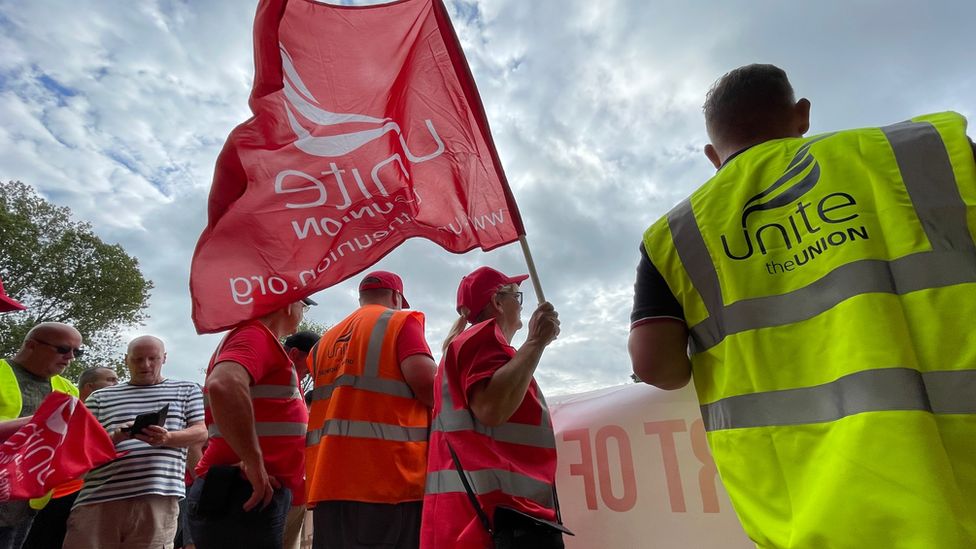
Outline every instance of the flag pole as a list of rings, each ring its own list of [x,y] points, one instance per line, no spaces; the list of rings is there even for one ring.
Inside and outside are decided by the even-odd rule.
[[[540,304],[546,300],[543,292],[540,280],[539,280],[535,266],[525,235],[524,234],[519,236],[519,240],[526,262],[536,295]]]

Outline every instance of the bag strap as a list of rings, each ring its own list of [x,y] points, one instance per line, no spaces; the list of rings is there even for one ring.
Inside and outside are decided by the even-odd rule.
[[[493,536],[493,531],[488,517],[484,510],[481,506],[468,481],[467,477],[462,468],[458,457],[449,442],[445,441],[447,445],[456,469],[470,501],[480,520],[490,536]]]
[[[552,486],[552,491],[555,511],[556,515],[556,522],[561,525],[563,525],[557,492],[556,491],[556,486],[554,482]]]

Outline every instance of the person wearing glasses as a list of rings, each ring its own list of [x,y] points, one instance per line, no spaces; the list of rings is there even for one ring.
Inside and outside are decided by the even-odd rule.
[[[67,522],[73,505],[83,485],[83,477],[56,487],[48,504],[38,511],[28,535],[23,545],[23,549],[48,549],[54,547],[62,547],[67,530]],[[79,400],[83,403],[95,390],[119,384],[118,375],[112,367],[96,366],[84,370],[78,378]]]
[[[392,272],[376,271],[365,275],[359,286],[359,308],[327,331],[309,354],[308,364],[314,383],[311,399],[306,455],[308,503],[313,510],[313,548],[385,547],[403,549],[418,548],[435,364],[424,334],[424,315],[417,311],[408,311],[401,278]]]
[[[457,310],[460,315],[444,343],[444,352],[435,381],[435,405],[429,452],[421,543],[427,549],[492,548],[492,533],[506,538],[511,547],[563,548],[555,492],[556,455],[554,435],[545,399],[533,376],[547,346],[555,340],[561,330],[557,312],[549,302],[540,303],[529,320],[527,339],[517,350],[511,344],[516,332],[524,326],[521,317],[523,295],[518,286],[528,275],[510,277],[494,269],[482,266],[462,279],[457,292]],[[515,529],[523,535],[514,540]],[[514,521],[523,523],[517,528],[512,528]]]
[[[60,375],[73,359],[83,355],[81,334],[73,327],[63,323],[47,322],[34,326],[28,333],[21,347],[14,357],[0,360],[0,420],[17,420],[5,421],[2,430],[11,434],[25,424],[47,396],[54,390],[78,397],[78,390],[70,381]],[[0,549],[20,548],[30,529],[35,512],[27,501],[14,501],[0,504]]]

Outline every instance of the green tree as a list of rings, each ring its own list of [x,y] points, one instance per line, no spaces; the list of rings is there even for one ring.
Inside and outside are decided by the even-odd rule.
[[[82,334],[88,354],[71,364],[64,375],[75,380],[84,368],[96,365],[114,367],[122,377],[126,374],[121,349],[121,331],[144,320],[152,283],[143,277],[136,259],[128,255],[120,245],[106,243],[93,233],[90,223],[74,221],[68,208],[54,205],[38,195],[32,187],[19,181],[0,182],[0,276],[8,293],[29,308],[25,311],[0,315],[0,357],[8,357],[16,353],[29,329],[42,321],[57,321],[72,325]]]

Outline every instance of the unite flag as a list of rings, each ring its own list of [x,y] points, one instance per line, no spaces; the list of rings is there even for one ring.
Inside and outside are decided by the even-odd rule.
[[[195,250],[190,277],[194,323],[199,333],[217,332],[268,313],[365,270],[410,237],[424,237],[457,254],[479,247],[488,250],[517,240],[525,231],[498,158],[478,92],[442,0],[405,0],[381,5],[353,7],[323,4],[310,0],[261,0],[254,24],[255,78],[249,103],[254,116],[233,130],[217,160],[209,202],[208,221]]]
[[[117,458],[116,450],[107,432],[78,398],[59,392],[52,392],[42,403],[29,422],[0,445],[0,502],[41,497],[54,488],[67,482],[79,478],[90,470]]]

